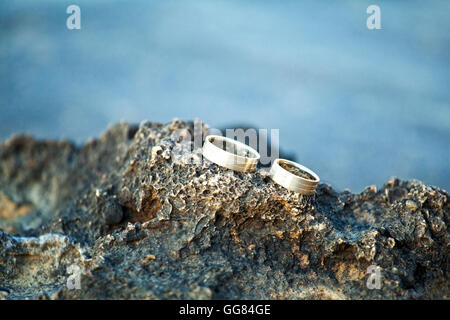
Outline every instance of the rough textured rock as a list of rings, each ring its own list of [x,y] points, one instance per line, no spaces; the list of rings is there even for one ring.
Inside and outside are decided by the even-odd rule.
[[[144,122],[138,127],[122,123],[110,128],[98,139],[77,147],[66,141],[39,141],[27,136],[15,136],[0,145],[0,299],[38,298],[42,299],[109,298],[165,299],[170,298],[225,299],[401,299],[406,298],[449,299],[449,235],[447,229],[449,221],[448,192],[414,181],[389,180],[380,191],[373,185],[360,194],[338,193],[327,184],[320,184],[314,197],[298,196],[273,183],[263,169],[251,173],[240,173],[227,170],[199,157],[198,151],[180,153],[180,132],[192,133],[193,124],[175,120],[166,125]],[[381,289],[368,289],[366,269],[373,264],[381,268]],[[69,266],[80,267],[80,289],[68,289]]]

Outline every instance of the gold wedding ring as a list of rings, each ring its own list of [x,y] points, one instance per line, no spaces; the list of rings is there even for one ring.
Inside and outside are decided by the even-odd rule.
[[[320,180],[319,176],[311,170],[295,162],[283,159],[276,159],[273,164],[271,168],[270,173],[272,180],[282,186],[291,191],[297,192],[304,195],[309,195],[314,194],[317,186]]]
[[[247,145],[236,140],[216,135],[210,135],[206,137],[203,147],[203,156],[209,160],[223,167],[237,171],[244,172],[252,171],[255,169],[260,157],[259,153],[255,150]]]

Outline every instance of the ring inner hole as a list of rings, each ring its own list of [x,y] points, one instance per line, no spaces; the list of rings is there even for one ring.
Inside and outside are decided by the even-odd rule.
[[[213,138],[209,141],[217,147],[222,149],[223,150],[238,156],[245,157],[253,157],[252,153],[248,150],[247,149],[228,141]]]
[[[308,180],[316,180],[312,175],[297,167],[288,163],[280,161],[279,164],[282,168],[293,174]]]

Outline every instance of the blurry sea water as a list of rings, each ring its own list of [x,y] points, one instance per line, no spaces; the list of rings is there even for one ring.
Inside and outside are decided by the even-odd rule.
[[[54,0],[28,1],[1,0],[0,5],[0,139],[5,139],[15,133],[30,133],[39,138],[67,138],[81,144],[90,136],[98,136],[109,124],[124,120],[137,123],[145,119],[157,122],[168,122],[175,117],[187,120],[200,118],[216,129],[244,123],[258,128],[280,129],[280,148],[295,155],[298,161],[316,171],[323,180],[340,189],[348,188],[357,193],[370,183],[380,186],[392,176],[420,179],[426,183],[450,189],[449,151],[450,139],[450,1],[209,1],[145,1],[79,0],[75,2]],[[380,5],[382,29],[370,31],[366,26],[366,8],[372,4]],[[66,8],[74,3],[81,7],[81,30],[68,30]]]

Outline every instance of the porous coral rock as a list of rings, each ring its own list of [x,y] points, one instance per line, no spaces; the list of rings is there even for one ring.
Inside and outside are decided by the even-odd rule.
[[[39,141],[27,136],[15,136],[0,144],[0,203],[5,212],[0,218],[0,299],[75,299],[82,298],[105,299],[165,299],[169,298],[228,299],[405,299],[413,298],[448,299],[449,289],[448,242],[449,203],[446,191],[414,181],[391,180],[379,190],[372,185],[359,194],[335,192],[329,184],[319,184],[315,197],[301,196],[276,185],[260,167],[255,173],[241,173],[222,168],[202,158],[199,149],[192,150],[193,141],[180,142],[180,136],[193,136],[193,123],[175,120],[166,125],[144,122],[139,127],[123,123],[111,127],[97,140],[92,139],[80,148],[67,141]],[[366,284],[370,275],[365,271],[373,264],[381,268],[381,289],[370,289]],[[76,264],[81,270],[79,290],[67,287],[68,268]]]

